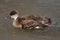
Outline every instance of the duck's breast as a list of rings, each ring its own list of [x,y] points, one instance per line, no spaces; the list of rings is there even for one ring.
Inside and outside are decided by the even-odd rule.
[[[17,21],[13,21],[13,26],[16,28],[22,28],[22,24],[18,23]]]

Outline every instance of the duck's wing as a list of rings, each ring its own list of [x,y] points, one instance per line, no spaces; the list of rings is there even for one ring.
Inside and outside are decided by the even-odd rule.
[[[43,29],[47,26],[45,25],[33,20],[24,20],[23,23],[23,28],[26,29]]]
[[[23,27],[26,28],[31,28],[32,26],[32,28],[40,24],[33,20],[29,20],[25,19],[27,20],[22,21]]]

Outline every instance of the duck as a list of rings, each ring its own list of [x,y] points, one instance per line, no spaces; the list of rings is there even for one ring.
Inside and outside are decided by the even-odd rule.
[[[13,19],[13,23],[12,24],[14,28],[21,29],[43,29],[47,27],[51,24],[51,19],[43,16],[41,16],[29,15],[19,17],[19,13],[18,10],[12,10],[9,15],[10,15],[10,18]]]

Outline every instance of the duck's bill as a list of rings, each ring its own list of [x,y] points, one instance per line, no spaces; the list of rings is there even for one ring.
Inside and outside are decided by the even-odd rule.
[[[10,18],[12,17],[9,16],[5,17],[5,19],[12,19]]]

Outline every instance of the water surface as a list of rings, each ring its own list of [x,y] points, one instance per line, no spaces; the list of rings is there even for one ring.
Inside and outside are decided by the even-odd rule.
[[[0,40],[60,40],[60,0],[0,0]],[[20,16],[28,14],[38,15],[39,16],[43,16],[50,17],[51,18],[54,25],[50,27],[46,28],[45,30],[41,31],[38,30],[37,32],[37,30],[33,31],[28,31],[30,30],[26,31],[22,30],[17,30],[13,28],[12,24],[12,20],[11,19],[7,19],[6,21],[5,16],[6,18],[13,9],[15,9],[19,10],[20,14]],[[54,23],[55,23],[56,24],[54,24]]]

